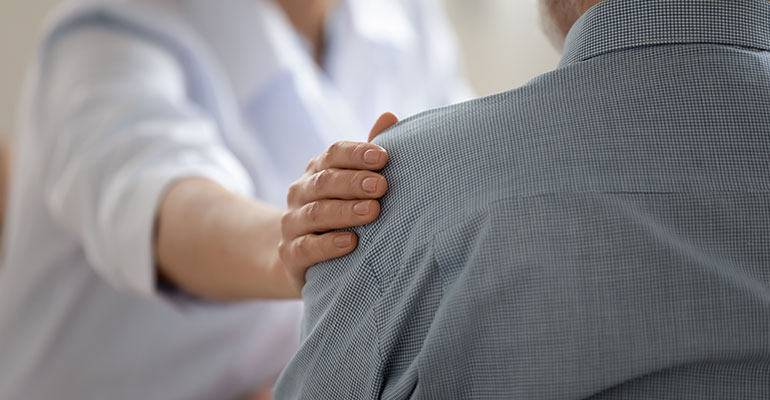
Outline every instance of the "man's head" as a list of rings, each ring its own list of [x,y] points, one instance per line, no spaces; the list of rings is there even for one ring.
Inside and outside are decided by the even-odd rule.
[[[572,26],[578,19],[585,12],[594,5],[605,0],[539,0],[541,22],[544,30],[547,36],[555,47],[560,50],[562,49],[567,35]]]

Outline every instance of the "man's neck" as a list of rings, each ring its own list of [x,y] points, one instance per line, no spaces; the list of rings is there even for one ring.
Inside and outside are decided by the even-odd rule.
[[[600,3],[606,0],[576,0],[576,7],[579,15],[581,16],[586,12],[592,7],[597,4]]]
[[[540,0],[539,4],[541,8],[540,13],[542,20],[541,20],[545,34],[554,46],[560,51],[563,49],[564,41],[573,24],[589,9],[599,3],[606,0]]]
[[[313,50],[313,55],[316,62],[321,63],[324,50],[324,22],[328,13],[336,0],[275,0],[281,7],[294,27],[301,35],[307,39]]]

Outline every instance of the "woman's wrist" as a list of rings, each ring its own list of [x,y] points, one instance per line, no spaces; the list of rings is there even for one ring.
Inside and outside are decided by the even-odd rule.
[[[280,210],[230,192],[214,182],[200,178],[188,178],[177,183],[170,188],[159,209],[157,222],[156,247],[156,259],[159,272],[173,284],[193,295],[210,300],[222,301],[293,298],[298,296],[280,267],[277,249],[280,238]]]
[[[258,299],[282,299],[299,297],[304,284],[306,270],[317,263],[345,255],[357,247],[357,238],[352,232],[334,232],[339,229],[363,225],[375,221],[380,211],[378,200],[387,190],[386,178],[374,172],[383,168],[387,161],[387,154],[380,146],[364,143],[338,142],[309,164],[305,175],[292,185],[287,198],[288,209],[284,212],[257,201],[236,195],[214,182],[203,178],[184,179],[171,187],[159,206],[155,244],[158,270],[167,280],[192,294],[206,299],[224,301]],[[386,113],[379,118],[371,132],[370,139],[398,121],[394,115]]]
[[[271,253],[270,264],[268,267],[268,272],[270,287],[271,288],[265,289],[270,292],[269,298],[278,299],[301,299],[301,290],[299,290],[294,286],[293,286],[289,275],[285,266],[282,262],[278,252],[278,247],[276,246]]]

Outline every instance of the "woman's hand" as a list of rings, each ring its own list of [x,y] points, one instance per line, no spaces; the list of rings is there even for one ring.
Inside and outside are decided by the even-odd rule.
[[[388,158],[387,153],[381,147],[368,143],[339,142],[332,145],[320,156],[310,161],[303,176],[291,185],[287,199],[288,207],[281,220],[282,241],[279,245],[279,256],[283,267],[287,272],[295,289],[299,292],[304,285],[306,270],[317,263],[345,255],[353,251],[357,245],[357,236],[351,232],[329,232],[335,230],[364,225],[373,221],[379,216],[380,206],[377,200],[384,195],[387,189],[387,183],[384,177],[374,172],[384,168]],[[381,116],[375,124],[370,134],[370,140],[399,120],[393,114],[387,113]]]

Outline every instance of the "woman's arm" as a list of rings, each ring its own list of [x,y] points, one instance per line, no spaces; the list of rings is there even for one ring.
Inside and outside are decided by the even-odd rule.
[[[148,42],[104,28],[84,28],[61,39],[51,55],[39,120],[46,203],[53,218],[79,242],[92,267],[111,285],[150,297],[157,296],[157,279],[159,275],[192,295],[213,300],[259,299],[298,297],[307,266],[351,252],[357,243],[350,233],[322,233],[330,230],[368,223],[377,217],[378,205],[373,205],[362,215],[354,213],[355,199],[373,200],[385,192],[384,178],[370,171],[382,168],[387,157],[379,154],[375,163],[366,163],[367,150],[383,151],[370,144],[336,144],[310,166],[307,174],[291,189],[289,209],[285,213],[236,193],[249,193],[247,175],[220,141],[215,127],[202,111],[190,104],[186,97],[183,73],[172,57]],[[368,192],[362,189],[365,177],[378,178],[375,192]],[[350,239],[345,243],[334,244],[338,237]]]
[[[201,178],[188,178],[175,183],[168,191],[160,206],[156,223],[155,254],[159,275],[187,292],[206,299],[224,301],[261,298],[269,299],[297,297],[277,259],[277,249],[280,238],[280,211],[262,203],[233,193],[215,182]]]
[[[379,214],[379,204],[376,200],[387,191],[387,183],[382,176],[371,171],[382,169],[387,161],[387,153],[378,146],[365,143],[338,142],[309,163],[306,174],[292,185],[288,197],[288,210],[282,212],[254,200],[236,195],[212,181],[196,178],[182,180],[170,188],[158,211],[155,245],[159,273],[186,291],[208,299],[224,301],[261,298],[284,298],[299,297],[307,268],[317,263],[347,254],[355,249],[358,240],[352,232],[328,232],[372,222]],[[384,114],[371,131],[374,136],[398,120],[391,114]]]
[[[205,111],[188,99],[186,73],[171,53],[148,39],[101,24],[91,24],[65,32],[44,49],[45,63],[39,82],[40,88],[34,114],[34,130],[26,140],[33,140],[39,155],[28,162],[41,170],[43,199],[49,214],[59,229],[68,234],[68,242],[49,244],[55,246],[76,246],[85,254],[89,266],[106,282],[118,289],[151,298],[159,298],[153,237],[159,204],[175,183],[194,178],[205,178],[235,193],[251,193],[251,183],[246,172],[223,144],[216,125]]]
[[[374,172],[339,169],[343,167],[363,168],[352,159],[365,152],[356,148],[374,149],[378,159],[370,168],[381,168],[387,156],[373,145],[345,143],[332,146],[321,161],[316,161],[307,174],[293,185],[289,197],[289,210],[283,212],[257,201],[233,193],[214,182],[203,178],[189,178],[172,185],[160,206],[156,224],[156,261],[161,275],[187,292],[211,300],[226,301],[250,299],[298,298],[304,279],[305,270],[316,263],[347,254],[356,248],[356,236],[349,232],[327,232],[331,230],[362,225],[373,221],[379,215],[379,205],[375,199],[383,195],[387,187],[384,178]],[[364,190],[370,183],[374,185],[371,192]]]

